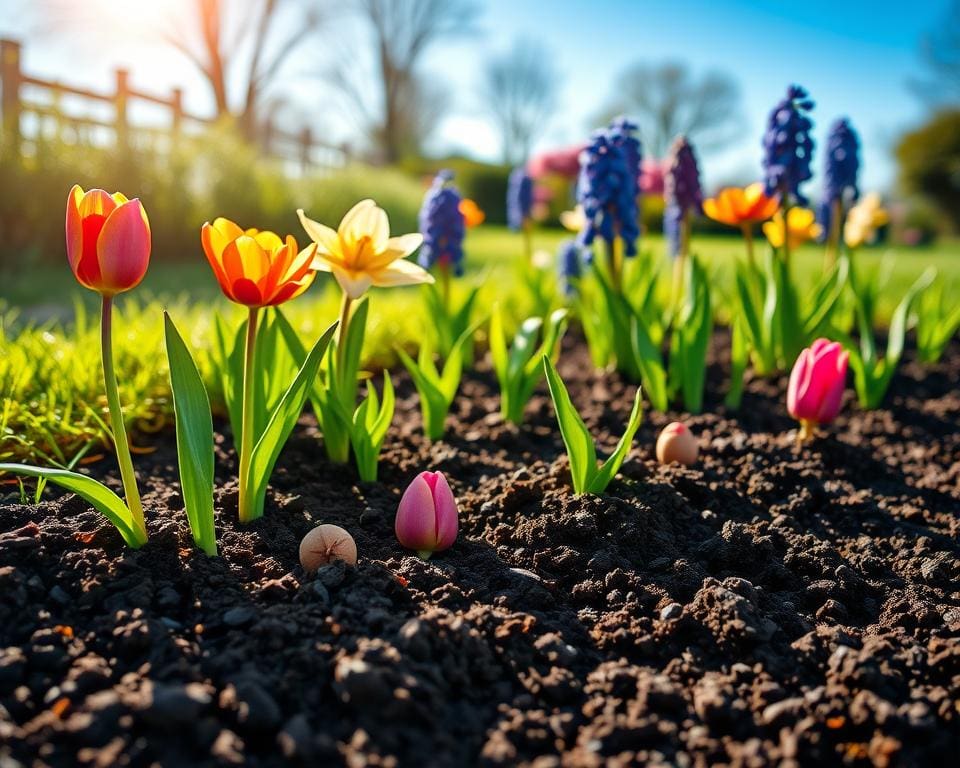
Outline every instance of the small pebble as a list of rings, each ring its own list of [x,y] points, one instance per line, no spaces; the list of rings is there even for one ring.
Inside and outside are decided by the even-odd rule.
[[[323,524],[312,529],[303,539],[300,545],[299,554],[301,564],[305,571],[311,573],[316,571],[322,566],[338,560],[350,565],[355,565],[357,561],[357,548],[353,537],[345,530],[338,526],[330,524]]]

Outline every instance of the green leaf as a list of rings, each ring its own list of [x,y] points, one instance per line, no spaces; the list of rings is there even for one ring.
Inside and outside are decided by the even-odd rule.
[[[597,458],[593,440],[585,424],[572,403],[567,390],[551,360],[544,354],[542,362],[561,434],[568,453],[572,483],[575,493],[580,494],[588,492],[594,476],[597,471]]]
[[[217,555],[213,500],[214,480],[214,438],[211,412],[208,396],[195,362],[169,315],[164,311],[165,336],[175,416],[180,478],[185,507],[194,540],[207,555]]]
[[[653,407],[659,411],[665,412],[669,404],[666,372],[659,349],[653,343],[646,329],[635,315],[631,320],[630,337],[635,351],[634,355],[640,370],[640,378]]]
[[[590,484],[587,492],[599,494],[604,492],[609,484],[616,475],[629,452],[634,437],[642,421],[642,394],[640,386],[638,387],[626,429],[613,452],[602,465]]]
[[[279,455],[302,412],[304,404],[311,389],[321,362],[337,326],[335,321],[317,341],[285,393],[252,451],[250,463],[250,476],[248,486],[254,490],[254,509],[250,520],[262,516],[268,483]]]
[[[132,515],[122,499],[106,486],[87,476],[67,470],[40,468],[11,463],[2,463],[0,467],[0,473],[7,472],[17,475],[44,479],[80,496],[108,518],[117,528],[126,543],[135,549],[146,543],[146,536],[138,531]]]
[[[394,415],[395,403],[394,391],[389,373],[384,371],[384,389],[382,406],[378,401],[376,390],[370,381],[367,385],[367,395],[355,411],[353,418],[351,438],[358,470],[361,480],[368,482],[376,481],[377,477],[379,455],[384,440]]]

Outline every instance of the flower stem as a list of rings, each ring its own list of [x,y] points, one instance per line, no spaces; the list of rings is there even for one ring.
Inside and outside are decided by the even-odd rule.
[[[811,441],[815,434],[815,424],[812,420],[802,419],[800,421],[800,428],[797,437],[797,443],[800,444]]]
[[[338,330],[337,347],[337,377],[343,374],[345,360],[347,332],[350,315],[352,300],[345,291],[342,296]]]
[[[147,542],[147,534],[141,502],[127,437],[114,367],[112,339],[112,297],[102,296],[101,335],[102,364],[105,388],[117,457],[123,483],[126,502],[132,516],[137,533],[142,542]]]
[[[840,245],[841,221],[843,213],[842,202],[839,198],[832,203],[830,226],[828,235],[826,253],[826,261],[825,268],[829,270],[836,262],[840,251]]]
[[[752,229],[750,223],[743,223],[741,227],[746,248],[747,256],[751,269],[756,269]]]
[[[250,307],[248,316],[244,362],[241,439],[239,462],[239,519],[241,523],[247,523],[259,516],[256,512],[254,499],[250,497],[251,491],[250,465],[254,443],[254,430],[253,417],[255,348],[259,307]]]
[[[532,264],[533,260],[532,235],[531,230],[532,228],[531,219],[524,219],[522,226],[524,245],[525,258],[528,265]]]
[[[619,238],[615,236],[613,240],[605,241],[606,252],[611,278],[611,283],[614,290],[618,294],[622,293],[622,255],[618,245]]]
[[[790,245],[790,238],[789,215],[791,207],[789,200],[789,193],[784,189],[782,196],[782,202],[781,206],[783,221],[783,254],[785,262],[789,265],[791,252]]]
[[[442,297],[445,314],[447,319],[451,317],[451,291],[450,270],[448,266],[444,265],[440,265],[441,283]]]

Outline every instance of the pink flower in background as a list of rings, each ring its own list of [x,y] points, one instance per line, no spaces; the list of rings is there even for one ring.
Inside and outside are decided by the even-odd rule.
[[[665,173],[664,166],[661,161],[654,159],[644,159],[642,163],[639,183],[639,187],[642,194],[660,196],[664,195],[665,183]]]
[[[580,169],[579,157],[584,145],[579,144],[574,146],[543,152],[532,157],[527,165],[527,173],[536,180],[552,174],[571,179],[576,178]]]
[[[848,354],[839,343],[820,338],[800,353],[791,373],[788,388],[787,402],[788,412],[801,423],[800,439],[810,439],[814,425],[828,423],[836,417],[840,409],[848,365]]]
[[[417,551],[422,558],[427,559],[433,552],[447,549],[453,545],[458,533],[458,509],[456,500],[443,473],[425,471],[416,476],[403,494],[396,514],[395,529],[397,538],[403,546]]]

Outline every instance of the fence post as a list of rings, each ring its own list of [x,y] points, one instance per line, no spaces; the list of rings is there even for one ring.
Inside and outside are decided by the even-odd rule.
[[[20,123],[21,106],[20,99],[20,88],[22,80],[21,61],[21,44],[17,41],[3,38],[0,42],[0,87],[2,91],[0,98],[0,111],[2,109],[3,137],[10,145],[12,151],[18,152],[21,140]]]
[[[181,135],[184,112],[183,109],[183,92],[181,87],[174,87],[171,93],[171,130],[173,143],[176,144],[179,140]]]
[[[115,124],[116,143],[119,148],[125,150],[129,148],[128,104],[129,100],[129,70],[118,67],[115,71],[116,85],[116,91],[114,100],[116,113]]]
[[[300,160],[302,173],[306,174],[309,170],[311,165],[311,151],[313,142],[311,128],[307,125],[302,129],[300,137]]]

